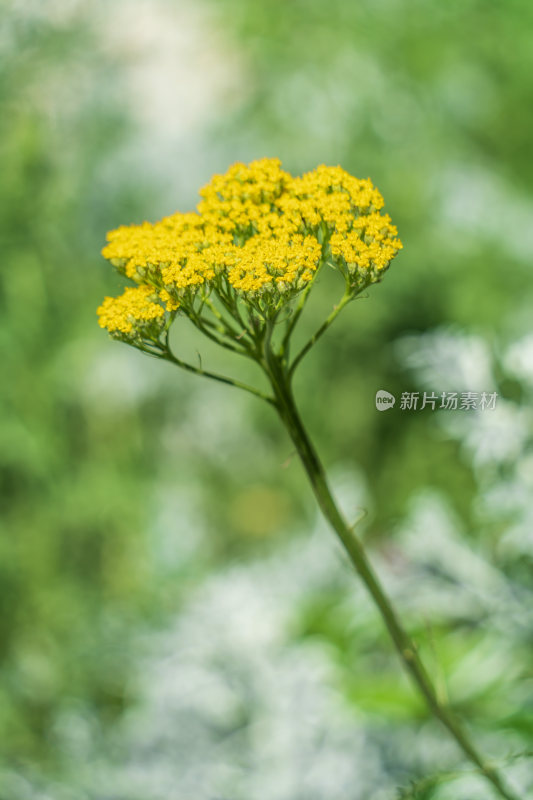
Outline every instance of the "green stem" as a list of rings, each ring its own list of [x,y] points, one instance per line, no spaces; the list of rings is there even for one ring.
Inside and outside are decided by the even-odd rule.
[[[274,398],[257,389],[254,387],[240,381],[221,374],[205,370],[183,361],[175,356],[171,350],[169,344],[167,335],[167,340],[165,350],[159,354],[153,353],[157,357],[170,362],[187,371],[229,385],[242,389],[264,400],[268,403],[273,405],[275,403]]]
[[[302,348],[299,353],[295,356],[294,360],[290,366],[289,375],[293,375],[296,368],[301,361],[318,340],[327,330],[342,310],[354,297],[353,293],[347,288],[346,292],[337,306],[335,306],[333,310],[324,322]]]
[[[246,326],[238,309],[236,301],[233,306],[229,305],[223,296],[218,295],[225,309],[231,316],[241,327],[241,332],[237,331],[226,319],[219,311],[209,298],[204,298],[204,303],[223,326],[228,334],[235,340],[241,341],[242,337],[246,335],[253,339],[250,332]],[[248,342],[245,342],[246,349],[249,351]]]
[[[232,343],[221,338],[210,331],[205,323],[200,316],[196,316],[189,314],[189,318],[194,325],[208,338],[226,349],[238,354],[246,355],[250,355],[250,354],[247,348],[236,346]]]
[[[450,709],[441,702],[418,654],[414,643],[404,628],[390,600],[387,596],[366,555],[362,543],[346,522],[337,506],[327,482],[325,471],[304,427],[295,403],[288,374],[282,360],[271,352],[271,348],[266,346],[264,368],[271,382],[278,412],[294,444],[308,476],[316,498],[324,516],[335,531],[353,564],[378,608],[403,665],[434,715],[446,727],[466,756],[492,784],[502,798],[506,800],[519,800],[504,785],[499,773],[487,763],[470,740],[468,735]]]
[[[303,311],[309,295],[323,264],[320,264],[311,280],[301,292],[298,303],[294,307],[292,314],[287,323],[287,327],[282,342],[282,352],[287,355],[291,335]]]

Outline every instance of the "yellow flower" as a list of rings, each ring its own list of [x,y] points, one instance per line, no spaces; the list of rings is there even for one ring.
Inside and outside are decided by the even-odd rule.
[[[389,216],[381,213],[384,199],[369,179],[356,179],[340,167],[320,166],[296,179],[282,169],[280,160],[265,158],[248,164],[235,164],[223,175],[216,175],[200,192],[200,201],[196,212],[174,214],[154,223],[144,222],[139,225],[122,226],[108,234],[103,254],[120,272],[139,285],[115,300],[107,298],[99,310],[100,324],[112,332],[128,335],[140,324],[162,319],[165,311],[172,313],[179,308],[190,315],[198,294],[205,299],[212,293],[228,306],[242,298],[267,316],[273,316],[311,281],[323,264],[328,263],[342,273],[354,293],[378,279],[402,246]]]
[[[154,301],[154,289],[150,286],[140,286],[133,288],[126,288],[123,294],[116,298],[106,297],[97,311],[100,327],[107,329],[110,333],[129,337],[139,329],[155,324],[156,329],[161,327],[165,313],[163,307]]]

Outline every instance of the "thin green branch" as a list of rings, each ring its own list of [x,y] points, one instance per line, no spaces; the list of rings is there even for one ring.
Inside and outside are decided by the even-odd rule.
[[[164,351],[158,357],[169,362],[174,364],[187,371],[213,380],[242,389],[262,399],[270,404],[274,405],[275,401],[273,397],[265,393],[250,385],[222,374],[206,370],[200,367],[195,366],[176,357],[172,351],[169,342],[168,331],[167,333]]]
[[[218,324],[204,315],[194,314],[189,317],[195,326],[203,333],[218,343],[235,352],[244,355],[252,355],[252,351],[247,342],[242,340],[239,335],[228,327],[221,324]],[[214,333],[219,333],[222,339],[215,337]],[[215,332],[210,336],[209,331]],[[205,328],[209,329],[206,332]]]
[[[233,319],[240,325],[242,329],[240,332],[234,328],[217,308],[215,304],[211,301],[209,297],[204,297],[204,303],[224,328],[227,335],[231,336],[235,341],[242,341],[247,346],[247,342],[243,340],[243,334],[250,334],[243,321],[239,311],[235,304],[234,314],[227,304],[220,298],[225,308]]]
[[[238,298],[231,292],[226,278],[225,277],[226,289],[224,291],[222,284],[218,287],[217,295],[225,309],[236,322],[242,327],[242,332],[236,335],[240,340],[245,333],[255,345],[255,334],[254,330],[248,327],[240,312],[238,305]]]
[[[293,375],[298,365],[309,351],[330,326],[343,309],[354,297],[353,293],[347,288],[341,300],[318,329],[303,347],[295,357],[289,369],[289,376]]]
[[[287,324],[287,328],[282,341],[281,348],[281,353],[285,355],[288,353],[289,342],[293,331],[303,311],[309,295],[318,275],[322,268],[324,262],[321,263],[317,269],[313,277],[309,282],[301,293],[298,302],[295,306]]]
[[[191,321],[205,336],[226,349],[238,354],[251,357],[251,350],[246,346],[239,346],[230,341],[223,338],[224,334],[218,336],[209,329],[207,321],[199,315],[189,311],[187,315]]]

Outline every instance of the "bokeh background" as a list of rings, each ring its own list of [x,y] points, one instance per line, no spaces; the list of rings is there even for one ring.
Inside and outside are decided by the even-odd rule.
[[[442,695],[450,697],[477,739],[524,798],[533,787],[533,613],[532,262],[533,7],[528,0],[424,2],[420,0],[269,0],[3,0],[0,11],[0,158],[1,320],[0,799],[11,800],[386,800],[393,797],[486,800],[491,794],[429,715],[403,675],[375,611],[322,521],[288,441],[270,410],[251,397],[178,372],[108,339],[96,324],[95,307],[121,284],[99,254],[107,229],[195,207],[198,188],[234,162],[275,155],[295,174],[325,162],[374,179],[405,245],[383,283],[347,310],[302,366],[296,392],[346,513],[367,516],[359,526],[377,567],[412,629]],[[374,395],[378,391],[498,391],[498,408],[490,412],[375,410]],[[309,333],[334,302],[335,287],[325,280],[301,326]],[[178,336],[191,352],[204,346],[184,324]],[[218,357],[201,349],[209,366]]]

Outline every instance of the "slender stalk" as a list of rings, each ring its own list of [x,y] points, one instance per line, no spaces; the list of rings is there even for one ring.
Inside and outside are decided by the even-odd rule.
[[[286,331],[282,343],[282,351],[285,355],[288,351],[289,343],[291,335],[303,311],[311,290],[324,263],[321,263],[312,279],[302,291],[298,302],[293,309],[292,314],[288,321]]]
[[[294,374],[295,369],[301,361],[318,340],[327,330],[348,302],[352,300],[354,296],[347,287],[346,292],[339,303],[332,311],[324,322],[312,336],[295,357],[290,368],[290,375]]]
[[[504,800],[519,800],[505,785],[498,772],[486,762],[448,706],[441,701],[417,652],[416,646],[404,628],[390,600],[386,594],[367,557],[362,543],[346,522],[338,508],[329,487],[324,469],[300,417],[293,395],[287,370],[281,359],[266,346],[264,368],[270,380],[276,401],[275,406],[295,446],[309,479],[316,498],[324,516],[337,534],[351,561],[377,606],[403,665],[424,698],[430,710],[448,730],[469,760],[475,765]]]
[[[224,327],[231,337],[237,341],[241,341],[243,336],[248,336],[253,340],[252,334],[245,324],[236,302],[233,305],[220,293],[219,298],[225,309],[230,315],[241,327],[241,331],[236,330],[218,310],[215,305],[208,297],[203,300],[205,304]],[[249,349],[247,341],[247,349]]]
[[[167,341],[165,350],[159,353],[151,353],[157,357],[167,361],[189,372],[205,377],[210,378],[216,381],[242,389],[264,400],[273,406],[275,402],[274,398],[257,389],[254,387],[225,375],[205,370],[201,367],[197,367],[176,357],[171,350],[167,336]]]
[[[226,349],[238,354],[247,355],[249,354],[249,349],[236,346],[232,343],[221,338],[210,331],[203,320],[198,315],[198,317],[190,315],[189,317],[193,323],[205,336]]]

